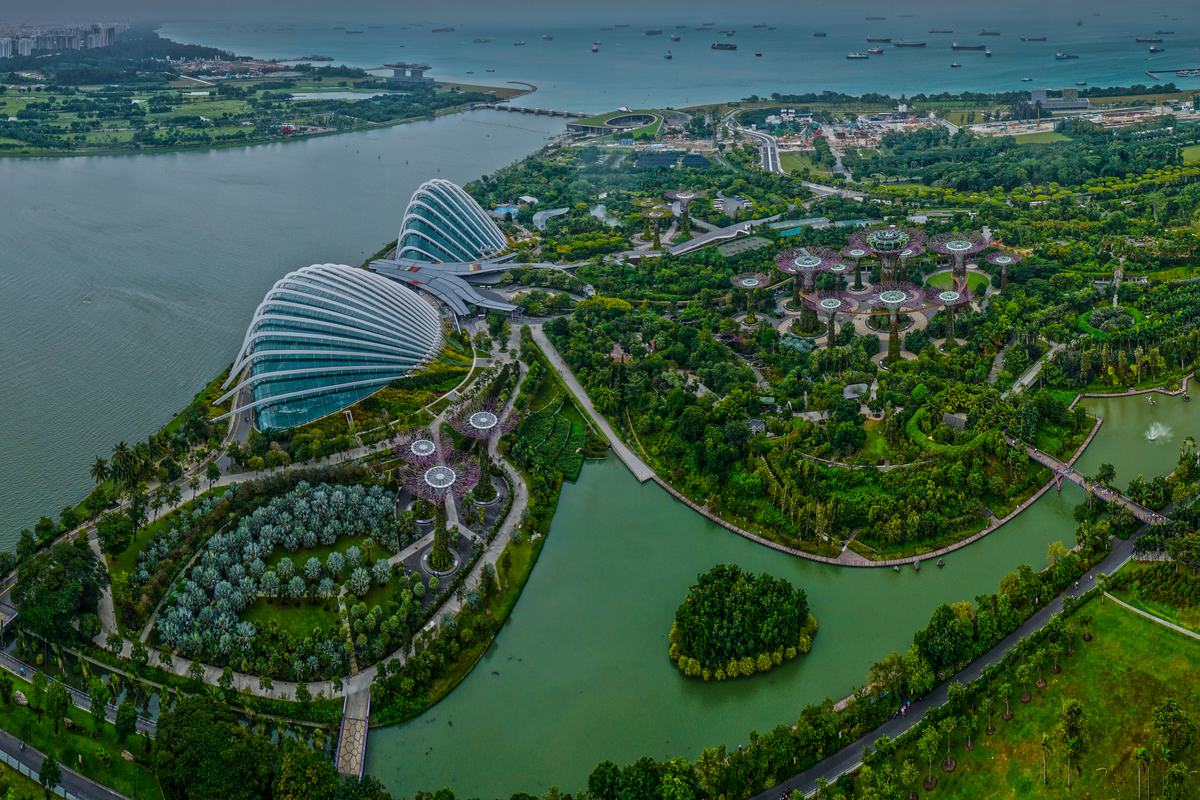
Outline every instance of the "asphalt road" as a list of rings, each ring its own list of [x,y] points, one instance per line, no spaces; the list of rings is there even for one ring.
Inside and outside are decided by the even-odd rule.
[[[895,717],[809,769],[795,775],[769,790],[755,796],[752,800],[776,800],[798,789],[807,796],[815,791],[818,778],[832,782],[842,775],[855,769],[860,765],[864,751],[883,735],[898,738],[920,722],[928,711],[942,705],[946,700],[947,688],[950,682],[960,682],[965,685],[978,678],[986,668],[999,662],[1003,656],[1021,640],[1046,625],[1052,615],[1061,611],[1065,595],[1078,595],[1095,585],[1096,574],[1104,573],[1110,575],[1131,557],[1137,536],[1126,540],[1114,539],[1112,552],[1079,580],[1077,589],[1071,588],[1056,597],[1048,604],[1036,612],[1014,632],[951,679],[939,685],[926,697],[914,703],[905,717]]]
[[[66,765],[61,765],[62,779],[60,787],[70,795],[83,800],[130,800],[126,796],[105,787],[69,769]],[[0,749],[12,759],[35,772],[39,771],[44,759],[43,754],[31,747],[23,745],[21,741],[6,731],[0,730]]]

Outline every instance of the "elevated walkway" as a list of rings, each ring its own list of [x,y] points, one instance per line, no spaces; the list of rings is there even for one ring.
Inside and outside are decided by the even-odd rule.
[[[343,714],[335,760],[337,771],[344,775],[359,778],[363,776],[369,727],[370,699],[370,688],[364,688],[345,696]]]

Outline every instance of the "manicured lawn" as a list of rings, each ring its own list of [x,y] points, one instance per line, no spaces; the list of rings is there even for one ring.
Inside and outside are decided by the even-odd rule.
[[[1078,644],[1075,656],[1064,660],[1061,675],[1044,672],[1049,684],[1042,690],[1034,690],[1032,702],[1023,705],[1018,699],[1021,689],[1015,683],[1012,701],[1013,721],[1003,721],[1004,700],[996,696],[995,736],[975,735],[976,748],[965,751],[965,732],[961,724],[953,735],[952,754],[959,764],[952,774],[943,773],[935,760],[934,771],[940,783],[930,796],[941,798],[1046,798],[1051,799],[1137,797],[1137,772],[1132,753],[1137,746],[1151,744],[1149,726],[1153,709],[1167,696],[1178,700],[1190,718],[1200,718],[1200,682],[1195,681],[1195,666],[1200,656],[1200,643],[1164,628],[1102,599],[1091,601],[1083,613],[1092,615],[1093,642]],[[1064,747],[1056,730],[1064,700],[1077,699],[1084,705],[1085,752],[1067,789]],[[1050,734],[1053,746],[1048,765],[1048,785],[1042,785],[1042,733]],[[907,740],[902,758],[911,758],[924,777],[927,765],[916,755],[914,746]],[[1153,775],[1161,781],[1162,767],[1156,763]],[[1185,796],[1194,796],[1194,783]]]
[[[1197,164],[1200,163],[1200,144],[1193,144],[1183,148],[1182,153],[1182,160],[1185,165]]]
[[[1149,589],[1138,585],[1139,577],[1150,578],[1151,574],[1169,570],[1178,587],[1191,587],[1195,597],[1195,589],[1200,580],[1194,576],[1174,573],[1174,567],[1165,567],[1159,564],[1130,562],[1122,571],[1122,577],[1131,580],[1132,584],[1113,590],[1112,594],[1133,606],[1185,628],[1200,633],[1200,602],[1193,602],[1190,598],[1180,597],[1174,600],[1168,599]]]
[[[890,449],[886,441],[880,432],[881,422],[873,420],[869,420],[864,423],[864,428],[866,432],[866,440],[859,454],[861,458],[870,463],[877,463],[888,457],[890,453]]]
[[[305,563],[310,557],[317,557],[323,565],[329,555],[336,551],[344,554],[349,547],[356,546],[363,552],[363,560],[367,559],[363,544],[367,536],[341,536],[332,545],[309,548],[303,548],[291,553],[279,547],[273,554],[267,565],[268,569],[275,569],[284,557],[290,558],[298,571],[302,571]],[[377,541],[372,553],[375,558],[381,557],[382,549]]]
[[[1014,141],[1019,145],[1032,145],[1045,144],[1066,141],[1071,141],[1070,137],[1058,132],[1052,131],[1044,131],[1024,134],[1020,134],[1013,136]]]
[[[260,597],[241,614],[242,618],[250,622],[265,626],[273,620],[281,630],[302,638],[311,635],[314,628],[329,630],[341,624],[336,598],[294,601],[274,599],[270,600]]]
[[[788,151],[779,153],[781,167],[788,173],[799,172],[811,172],[816,174],[825,175],[831,174],[829,169],[819,166],[813,159],[812,153]]]
[[[0,764],[0,796],[6,796],[10,790],[14,792],[14,796],[23,800],[43,797],[43,789],[39,784],[23,775],[16,770],[4,764]]]
[[[990,278],[985,274],[973,271],[968,271],[967,276],[968,289],[973,294],[982,294],[990,284]],[[932,287],[946,289],[950,289],[953,284],[953,275],[951,271],[936,273],[926,280],[926,284]]]
[[[122,758],[121,751],[127,750],[139,757],[143,757],[141,737],[132,737],[123,744],[118,743],[114,726],[106,722],[98,737],[91,736],[92,727],[90,713],[72,706],[67,714],[76,728],[68,732],[61,724],[57,737],[49,718],[44,715],[40,722],[36,713],[27,706],[18,706],[15,701],[6,706],[0,706],[0,727],[25,741],[43,753],[54,755],[61,764],[68,766],[100,783],[131,797],[159,799],[162,795],[152,771]],[[29,698],[33,697],[31,684],[13,675],[14,686]]]

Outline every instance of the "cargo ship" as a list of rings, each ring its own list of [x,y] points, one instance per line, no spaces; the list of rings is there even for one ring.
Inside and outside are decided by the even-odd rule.
[[[952,42],[952,50],[957,51],[984,51],[988,46],[984,44],[961,44],[958,42]]]
[[[1161,36],[1166,35],[1172,35],[1176,32],[1169,30],[1159,30],[1155,31],[1155,35]]]
[[[865,60],[869,59],[869,55],[867,53],[859,52],[851,52],[846,55],[847,60]]]
[[[1158,53],[1165,52],[1165,48],[1161,46],[1157,45],[1152,45],[1148,48],[1150,53]]]
[[[654,29],[648,29],[644,31],[645,35],[649,36],[653,36],[662,35],[663,31],[661,28],[656,28]]]
[[[892,37],[869,36],[865,38],[868,43],[892,43]]]
[[[825,38],[828,34],[824,32],[814,32],[812,35],[817,38]]]
[[[1162,43],[1164,39],[1160,38],[1152,37],[1139,36],[1135,38],[1135,42],[1142,43]]]
[[[927,43],[923,41],[896,41],[893,46],[900,48],[922,48],[927,46]]]
[[[488,37],[478,37],[473,40],[475,44],[489,43],[493,40]]]
[[[443,33],[454,32],[456,29],[452,26],[447,26],[445,27],[440,27],[431,29],[431,32],[436,33]]]
[[[935,34],[951,34],[955,31],[952,29],[930,29],[928,33]]]
[[[986,29],[981,29],[978,35],[981,36],[1000,36],[1000,32]]]
[[[734,43],[724,42],[713,42],[710,49],[717,50],[732,51],[737,50],[738,46]]]
[[[949,66],[954,69],[961,68],[961,63],[957,62],[952,62],[953,63]]]
[[[1021,39],[1022,42],[1043,42],[1047,41],[1047,36],[1040,36],[1036,37],[1032,36],[1022,36]]]

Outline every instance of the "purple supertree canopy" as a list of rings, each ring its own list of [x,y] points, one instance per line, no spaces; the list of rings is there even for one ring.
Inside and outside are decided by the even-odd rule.
[[[947,308],[957,307],[970,302],[970,292],[965,284],[964,286],[952,289],[947,289],[935,287],[926,287],[926,294],[927,301],[931,305]]]
[[[866,250],[869,254],[889,256],[898,255],[907,248],[925,243],[925,234],[918,229],[888,226],[861,230],[851,234],[849,248]]]
[[[812,275],[818,272],[824,271],[837,262],[838,254],[826,248],[788,248],[777,254],[775,261],[780,270],[790,275]]]
[[[872,293],[867,300],[873,307],[908,311],[919,309],[925,305],[925,294],[918,286],[904,282],[893,282],[884,286],[878,291]]]
[[[855,310],[856,303],[847,292],[833,290],[835,291],[822,291],[813,295],[806,296],[804,300],[805,304],[816,312],[823,314],[849,313]]]
[[[735,288],[750,291],[761,289],[767,287],[770,281],[770,277],[763,273],[752,272],[735,275],[731,279],[731,283]]]
[[[856,262],[871,255],[871,251],[863,245],[855,242],[852,236],[851,243],[841,250],[841,255]]]
[[[437,462],[441,452],[434,438],[429,431],[422,429],[415,429],[401,434],[397,437],[397,444],[394,450],[397,456],[409,464],[417,466],[428,466]]]
[[[910,244],[902,250],[898,254],[901,259],[906,261],[906,260],[920,256],[925,252],[925,246],[921,243],[915,242]]]
[[[960,259],[979,252],[987,247],[987,243],[979,232],[951,232],[938,235],[928,241],[929,248],[938,253]]]
[[[462,497],[470,493],[478,483],[480,476],[477,460],[457,452],[451,452],[437,463],[429,465],[408,465],[403,472],[403,482],[405,487],[411,494],[437,504],[448,497]]]
[[[997,251],[989,254],[986,258],[987,263],[1002,268],[1008,268],[1019,264],[1022,260],[1022,256],[1018,253],[1010,251]]]
[[[516,423],[515,413],[503,415],[503,410],[494,401],[487,400],[479,402],[472,402],[465,404],[450,415],[451,425],[463,436],[480,441],[491,439],[512,430]]]

